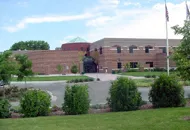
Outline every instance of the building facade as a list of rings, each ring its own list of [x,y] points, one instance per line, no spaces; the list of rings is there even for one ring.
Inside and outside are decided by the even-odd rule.
[[[76,38],[69,42],[70,43],[63,44],[59,50],[34,51],[20,51],[14,52],[15,54],[19,53],[23,54],[27,54],[29,58],[33,63],[33,71],[37,73],[44,74],[57,74],[58,72],[56,68],[58,64],[59,65],[63,66],[64,70],[62,73],[70,73],[70,69],[73,64],[76,64],[81,72],[85,71],[88,72],[93,72],[97,71],[101,73],[110,73],[114,70],[122,70],[127,63],[133,68],[139,67],[138,65],[144,68],[151,68],[155,67],[162,68],[166,68],[166,39],[144,39],[122,38],[105,38],[92,43],[87,42],[78,38]],[[180,43],[180,39],[169,39],[169,46],[170,54],[172,54],[172,50],[176,48]],[[175,63],[170,59],[170,66],[171,68],[175,67]],[[90,69],[93,68],[93,70]]]
[[[136,68],[138,64],[142,67],[147,68],[157,67],[160,68],[166,68],[166,40],[164,39],[142,39],[122,38],[104,38],[91,44],[90,49],[90,54],[93,54],[94,50],[99,52],[99,61],[98,65],[99,71],[104,73],[106,72],[111,73],[113,69],[114,70],[123,69],[126,64],[129,63],[131,68]],[[173,49],[174,49],[180,44],[180,40],[178,39],[170,39],[169,42],[170,47],[169,48],[170,54],[172,54]],[[171,68],[175,67],[175,63],[171,60],[170,61],[170,66]]]

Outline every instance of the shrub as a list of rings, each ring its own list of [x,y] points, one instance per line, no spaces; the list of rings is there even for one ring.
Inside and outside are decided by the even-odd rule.
[[[10,106],[11,106],[8,101],[9,100],[4,99],[0,99],[0,118],[6,118],[10,117]]]
[[[145,75],[146,78],[151,78],[153,76],[149,75]]]
[[[79,82],[83,82],[83,79],[79,79]]]
[[[67,86],[65,91],[64,102],[62,106],[63,111],[65,111],[65,114],[70,115],[84,114],[88,113],[89,106],[90,100],[89,101],[88,86],[86,85],[78,85],[76,84],[72,86]]]
[[[115,70],[112,70],[112,74],[115,74],[116,73]]]
[[[152,78],[156,78],[156,75],[152,75]]]
[[[130,79],[124,77],[120,77],[115,81],[113,81],[110,89],[109,92],[110,97],[107,100],[109,105],[113,112],[114,111],[125,111],[136,110],[138,109],[140,105],[142,100],[140,94],[137,89],[137,87],[134,81]]]
[[[50,100],[51,102],[50,96],[49,94],[41,90],[28,90],[27,92],[23,94],[22,98],[20,99],[21,111],[23,113],[25,117],[31,117],[44,116],[48,115],[49,111],[49,108],[51,104]]]
[[[82,75],[86,74],[84,73],[86,72],[81,72]]]
[[[84,81],[87,82],[89,81],[88,78],[85,78]]]
[[[94,79],[93,78],[89,78],[88,81],[94,81]]]
[[[184,106],[185,104],[184,95],[184,91],[182,85],[180,85],[177,79],[173,76],[169,76],[165,74],[163,74],[157,79],[156,79],[152,85],[151,89],[149,93],[149,101],[152,102],[153,106],[157,108],[162,107],[173,107]]]
[[[73,65],[71,68],[71,72],[74,74],[76,74],[78,71],[78,69],[77,65]]]

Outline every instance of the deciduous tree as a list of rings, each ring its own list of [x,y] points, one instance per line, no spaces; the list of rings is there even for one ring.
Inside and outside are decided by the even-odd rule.
[[[47,42],[43,41],[35,41],[31,40],[29,41],[20,41],[16,43],[14,43],[10,49],[11,50],[15,50],[13,51],[20,50],[49,50],[50,48],[49,44]]]
[[[181,26],[177,25],[171,28],[174,29],[176,35],[181,35],[184,37],[181,39],[181,43],[174,51],[174,55],[172,56],[174,60],[176,63],[177,69],[181,77],[185,80],[190,80],[190,21],[185,21],[184,26],[180,27]]]

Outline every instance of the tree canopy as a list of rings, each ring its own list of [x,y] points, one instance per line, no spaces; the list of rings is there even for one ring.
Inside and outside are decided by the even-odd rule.
[[[185,26],[181,27],[178,25],[177,25],[171,28],[174,29],[176,35],[181,35],[184,37],[181,39],[181,43],[174,51],[174,53],[173,58],[176,63],[177,69],[181,77],[185,80],[190,80],[190,21],[185,21],[184,25]]]
[[[37,41],[29,40],[31,41],[20,41],[16,43],[15,43],[11,46],[10,50],[14,51],[19,50],[49,50],[50,48],[49,44],[48,43],[44,41],[39,41],[41,40]]]
[[[15,60],[14,61],[14,57],[13,57],[11,52],[10,51],[6,51],[1,54],[0,55],[0,80],[3,80],[4,83],[7,84],[9,83],[11,79],[11,75],[13,75],[17,73],[18,66]]]
[[[22,81],[23,79],[24,78],[28,76],[32,76],[33,75],[32,66],[32,62],[29,60],[27,55],[19,55],[21,54],[17,55],[16,54],[15,58],[17,62],[19,65],[18,71],[16,75],[18,76],[17,80]]]

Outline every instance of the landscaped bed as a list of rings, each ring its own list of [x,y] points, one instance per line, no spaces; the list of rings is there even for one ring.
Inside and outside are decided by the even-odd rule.
[[[89,77],[85,76],[51,76],[41,77],[37,77],[33,76],[35,77],[28,77],[27,76],[26,81],[59,81],[66,80],[81,79],[85,79]],[[18,78],[14,77],[13,76],[12,81],[17,81],[17,79]]]
[[[159,72],[155,71],[149,72],[151,71],[147,72],[127,72],[121,73],[121,75],[125,75],[132,76],[142,77],[150,75],[160,76],[162,74],[167,74],[167,72]],[[169,73],[173,73],[175,72],[171,72]]]
[[[189,115],[190,117],[189,108],[168,108],[166,109],[162,109],[144,110],[128,112],[107,113],[101,114],[93,114],[77,116],[52,116],[48,117],[28,118],[23,118],[14,120],[12,119],[4,119],[0,120],[0,130],[52,130],[56,129],[57,130],[63,130],[61,129],[68,130],[106,130],[110,129],[117,130],[123,130],[127,129],[132,130],[138,129],[145,130],[152,129],[179,130],[186,130],[190,129],[190,121],[186,120]]]

